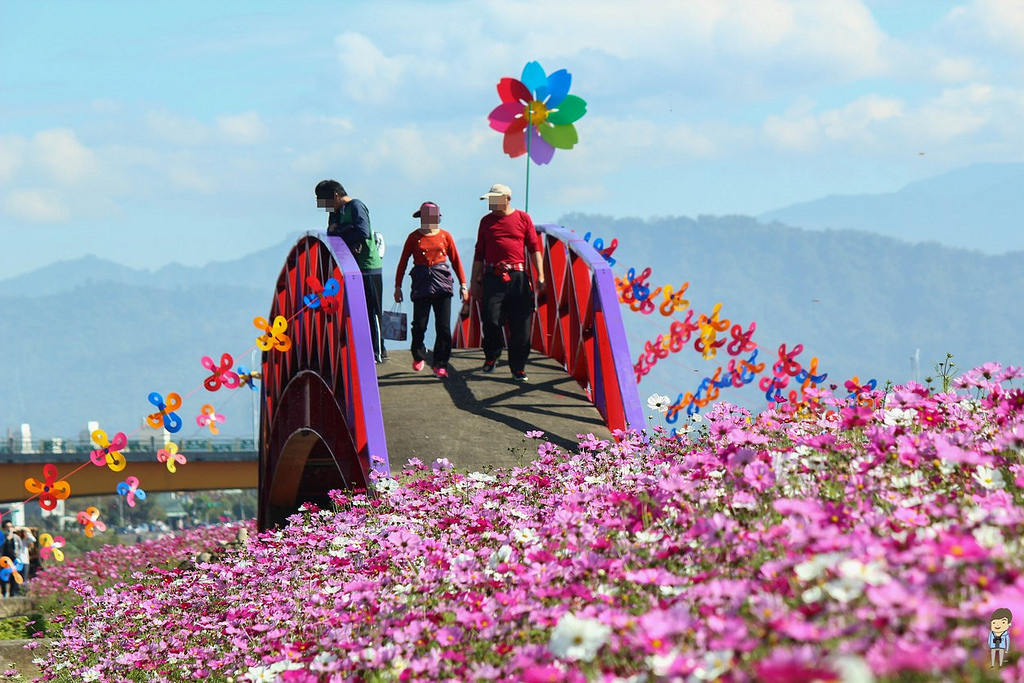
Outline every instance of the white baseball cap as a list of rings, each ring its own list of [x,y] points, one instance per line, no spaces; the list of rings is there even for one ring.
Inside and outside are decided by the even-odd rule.
[[[494,184],[487,193],[480,197],[481,200],[497,196],[505,196],[511,199],[512,195],[511,189],[507,185],[501,184]]]

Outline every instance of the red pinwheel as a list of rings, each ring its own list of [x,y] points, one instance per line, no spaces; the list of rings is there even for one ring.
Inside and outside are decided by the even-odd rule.
[[[186,464],[187,460],[184,454],[178,452],[178,446],[173,442],[168,442],[166,448],[157,450],[157,458],[159,462],[166,463],[167,470],[171,473],[175,473],[177,464]]]
[[[340,302],[336,296],[340,290],[338,279],[330,278],[322,285],[316,276],[311,275],[306,278],[306,283],[312,292],[305,295],[303,300],[306,306],[313,308],[322,308],[325,313],[332,314],[340,310]]]
[[[25,479],[25,487],[29,493],[38,494],[40,506],[48,511],[56,508],[58,499],[67,499],[71,493],[70,485],[64,481],[58,481],[58,468],[52,464],[46,464],[43,469],[44,481],[42,482],[34,478]]]
[[[103,532],[107,528],[104,522],[99,520],[100,514],[99,509],[94,506],[90,506],[84,511],[80,511],[77,515],[78,522],[84,526],[84,532],[87,537],[92,537],[96,530]]]
[[[238,387],[240,382],[239,376],[231,369],[234,360],[230,354],[223,353],[219,367],[215,366],[214,361],[208,356],[202,357],[201,362],[203,367],[213,372],[211,376],[205,379],[204,386],[210,392],[216,391],[223,386],[229,389],[234,389]]]
[[[146,499],[146,493],[143,489],[139,488],[139,481],[137,477],[131,476],[127,476],[126,480],[118,483],[116,489],[117,495],[126,495],[126,501],[129,506],[134,507],[137,499],[141,501]]]
[[[216,413],[214,407],[209,404],[204,404],[201,408],[201,414],[196,419],[197,424],[201,427],[208,426],[211,433],[215,435],[220,433],[216,422],[224,423],[226,419],[224,415]]]
[[[163,397],[156,392],[151,392],[148,398],[149,402],[158,408],[158,412],[146,416],[146,422],[152,428],[157,429],[162,427],[172,433],[178,432],[182,426],[182,420],[174,411],[180,408],[182,404],[181,396],[175,392],[168,393],[166,404]]]
[[[574,125],[586,112],[586,102],[580,97],[568,94],[571,83],[571,74],[563,68],[547,76],[539,63],[535,61],[526,64],[520,79],[502,78],[496,87],[502,103],[488,115],[489,125],[495,130],[504,133],[503,149],[512,158],[528,153],[531,160],[540,165],[550,163],[556,148],[571,149],[579,139]]]
[[[126,459],[120,451],[127,447],[127,439],[124,433],[119,432],[114,436],[113,440],[109,440],[105,431],[97,429],[91,433],[91,439],[101,448],[91,451],[90,459],[93,464],[99,467],[108,466],[113,472],[118,472],[124,469],[126,465]]]

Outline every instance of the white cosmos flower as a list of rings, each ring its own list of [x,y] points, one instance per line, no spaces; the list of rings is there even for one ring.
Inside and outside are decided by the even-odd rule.
[[[663,654],[657,653],[650,655],[646,658],[646,663],[648,667],[655,676],[664,677],[668,675],[672,665],[679,656],[679,651],[673,650]]]
[[[663,414],[666,413],[671,403],[671,398],[666,395],[661,395],[657,393],[653,393],[647,400],[647,404],[650,409]]]
[[[816,579],[823,575],[825,571],[833,566],[842,559],[842,555],[838,553],[824,553],[815,556],[808,560],[798,564],[794,567],[794,571],[799,579],[803,581],[811,581]]]
[[[892,408],[883,410],[883,423],[889,426],[910,426],[914,423],[917,413],[914,409]]]
[[[494,552],[492,554],[489,559],[488,565],[492,570],[499,564],[508,562],[512,553],[512,547],[506,544],[501,546]]]
[[[611,631],[610,627],[594,619],[580,618],[571,613],[566,613],[559,620],[551,634],[548,646],[549,650],[557,657],[570,660],[592,661],[600,649],[605,643]]]
[[[512,530],[513,539],[517,542],[523,545],[528,545],[537,539],[537,534],[533,529],[526,527],[521,528],[516,528]]]
[[[874,561],[867,563],[863,563],[855,559],[845,559],[840,562],[838,566],[838,571],[841,577],[856,580],[873,585],[881,585],[888,582],[890,578],[883,570],[884,564],[879,561]]]
[[[839,676],[840,683],[875,683],[875,678],[868,663],[860,656],[852,654],[838,655],[831,658],[830,663],[832,667]]]
[[[635,536],[637,542],[642,543],[655,543],[661,540],[663,536],[662,532],[656,531],[640,530],[642,531],[637,532]]]
[[[1003,546],[1005,542],[1001,529],[998,527],[990,525],[982,525],[975,529],[972,534],[980,546],[987,549],[992,549]]]
[[[860,596],[863,592],[864,582],[857,579],[844,577],[826,583],[824,589],[832,598],[841,603],[846,603]]]
[[[972,477],[983,487],[987,489],[1002,489],[1005,485],[1004,479],[1001,471],[983,465],[979,465]]]
[[[806,603],[811,603],[820,601],[824,597],[824,592],[820,586],[815,585],[802,592],[801,599]]]
[[[730,668],[733,656],[733,651],[729,650],[707,652],[702,662],[693,672],[693,676],[699,680],[715,680],[722,676]]]

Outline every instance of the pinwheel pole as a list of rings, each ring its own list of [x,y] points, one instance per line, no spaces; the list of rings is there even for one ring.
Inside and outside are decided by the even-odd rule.
[[[529,196],[530,174],[530,163],[531,131],[533,112],[533,102],[531,101],[528,106],[527,111],[526,140],[526,175],[525,188],[524,211],[529,213]]]

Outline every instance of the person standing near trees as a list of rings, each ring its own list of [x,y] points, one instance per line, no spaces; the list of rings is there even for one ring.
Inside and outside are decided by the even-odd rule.
[[[9,520],[4,520],[2,527],[2,536],[3,542],[0,548],[0,557],[8,557],[12,566],[19,559],[22,553],[22,539],[14,532],[13,523]],[[19,588],[13,574],[2,585],[3,597],[13,597],[18,595]]]
[[[328,210],[329,215],[327,235],[340,237],[351,251],[362,274],[371,340],[377,364],[386,361],[388,357],[383,341],[380,322],[382,315],[382,260],[375,235],[371,227],[368,209],[363,202],[348,195],[344,187],[337,180],[323,180],[314,188],[318,207]]]
[[[492,372],[504,346],[502,325],[507,321],[509,325],[508,354],[509,367],[515,382],[528,381],[525,368],[530,349],[529,324],[535,305],[533,288],[526,267],[527,254],[532,257],[539,295],[543,295],[545,284],[540,241],[531,218],[526,212],[511,208],[511,188],[502,184],[495,184],[480,199],[487,199],[490,212],[481,218],[475,249],[471,278],[473,298],[481,302],[481,315],[483,326],[483,347],[485,359],[482,372]]]
[[[413,303],[411,350],[413,358],[413,370],[419,372],[424,367],[426,350],[424,338],[431,311],[434,313],[435,335],[432,364],[435,376],[443,379],[448,376],[447,366],[451,351],[451,301],[453,294],[453,268],[460,283],[460,300],[468,299],[466,279],[459,255],[451,234],[439,228],[442,213],[434,202],[424,202],[412,216],[420,219],[420,227],[408,235],[396,270],[394,301],[401,304],[403,297],[401,284],[409,258],[413,260],[410,297]]]

